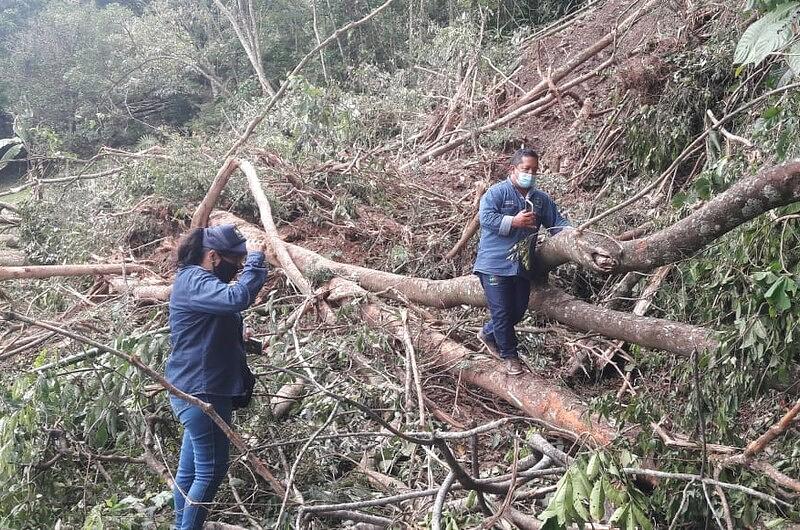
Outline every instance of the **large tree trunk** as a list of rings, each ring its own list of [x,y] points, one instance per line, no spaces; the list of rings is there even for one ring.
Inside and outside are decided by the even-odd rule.
[[[444,367],[462,381],[480,387],[501,398],[538,420],[542,420],[560,429],[566,430],[579,436],[588,435],[596,444],[605,445],[613,440],[617,434],[611,426],[597,418],[589,417],[585,404],[569,390],[554,385],[551,380],[529,372],[519,376],[508,376],[499,360],[482,355],[476,355],[463,346],[442,334],[427,328],[418,319],[409,319],[409,331],[418,349],[435,355],[438,367]],[[403,340],[404,328],[398,311],[378,302],[364,303],[359,306],[363,319],[373,328],[387,331],[398,340]],[[364,299],[365,291],[350,281],[337,278],[329,282],[330,292],[328,299],[331,303],[341,304],[354,298]]]
[[[634,316],[628,313],[604,309],[579,300],[557,288],[545,285],[533,286],[529,307],[543,315],[578,329],[598,333],[648,347],[688,356],[692,351],[712,348],[717,344],[708,329],[656,318]],[[333,261],[305,248],[290,244],[285,244],[293,261],[304,274],[317,270],[328,270],[336,274],[352,280],[368,291],[384,293],[391,297],[393,290],[413,302],[433,307],[446,308],[462,305],[485,306],[485,297],[477,277],[471,275],[445,280],[434,280],[410,277]],[[244,221],[228,212],[214,211],[210,219],[211,225],[229,223],[235,223],[246,237],[263,238],[263,232],[257,227]],[[269,259],[275,263],[274,256]]]
[[[769,210],[797,202],[800,198],[800,159],[769,168],[755,175],[742,178],[731,187],[685,218],[646,238],[619,242],[608,236],[591,232],[580,232],[576,230],[566,230],[544,242],[537,251],[536,257],[540,270],[549,271],[561,264],[571,261],[588,268],[598,270],[601,264],[613,261],[614,266],[611,272],[646,271],[687,258],[728,232],[742,224],[759,216]]]

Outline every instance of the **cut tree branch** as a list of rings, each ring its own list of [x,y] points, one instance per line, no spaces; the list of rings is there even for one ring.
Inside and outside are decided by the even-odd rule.
[[[227,158],[222,166],[217,173],[206,195],[197,208],[192,218],[191,225],[192,228],[207,227],[209,216],[226,185],[230,177],[239,166],[239,161],[233,158]]]

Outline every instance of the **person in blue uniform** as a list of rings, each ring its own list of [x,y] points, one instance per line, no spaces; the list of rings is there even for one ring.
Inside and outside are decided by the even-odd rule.
[[[243,405],[252,389],[253,380],[245,358],[243,325],[241,312],[253,303],[266,280],[267,268],[262,244],[249,244],[234,225],[223,225],[211,228],[196,228],[184,235],[177,249],[178,268],[169,303],[169,320],[172,348],[166,365],[165,376],[169,382],[182,391],[209,403],[226,422],[230,423],[233,409]],[[211,502],[228,469],[229,440],[220,428],[200,408],[174,396],[170,396],[171,405],[184,430],[174,488],[175,520],[177,530],[202,529]]]
[[[479,276],[485,295],[491,318],[478,333],[478,337],[488,350],[502,359],[508,375],[518,375],[524,371],[524,364],[519,360],[518,341],[514,326],[522,320],[527,309],[530,292],[530,281],[523,273],[519,260],[514,257],[516,247],[542,227],[555,234],[570,226],[569,221],[561,215],[555,203],[547,194],[536,187],[539,159],[538,153],[531,149],[518,149],[512,157],[510,173],[505,180],[494,185],[485,193],[480,202],[479,217],[481,232],[474,272]]]

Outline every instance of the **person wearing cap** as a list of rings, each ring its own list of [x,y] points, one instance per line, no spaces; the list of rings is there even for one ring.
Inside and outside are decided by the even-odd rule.
[[[515,248],[543,226],[553,235],[570,226],[569,221],[561,215],[555,203],[547,194],[536,187],[536,180],[539,164],[539,154],[531,149],[518,149],[512,157],[509,176],[503,181],[492,186],[481,198],[479,210],[480,236],[477,255],[473,270],[479,276],[485,295],[491,318],[478,333],[478,338],[491,353],[501,358],[509,375],[517,375],[525,371],[519,358],[518,341],[514,326],[524,318],[530,294],[530,281],[522,270],[518,259],[514,259]]]
[[[245,358],[243,321],[240,313],[254,302],[268,275],[263,244],[248,242],[234,225],[222,225],[211,228],[195,228],[184,235],[177,248],[177,270],[169,303],[169,321],[172,348],[166,365],[165,376],[170,383],[184,392],[213,405],[214,409],[229,424],[233,409],[246,404],[252,391],[253,379]],[[177,530],[202,529],[209,506],[227,472],[229,453],[229,440],[220,428],[199,408],[175,396],[170,396],[173,411],[185,429],[173,488]],[[231,283],[238,274],[238,282]]]

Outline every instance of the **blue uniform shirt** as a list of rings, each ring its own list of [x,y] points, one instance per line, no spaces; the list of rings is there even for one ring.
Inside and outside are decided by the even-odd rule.
[[[480,200],[479,218],[481,232],[474,272],[503,276],[515,276],[520,274],[520,267],[517,260],[512,257],[515,245],[539,229],[511,228],[512,218],[525,208],[525,198],[517,191],[510,178],[493,185]],[[552,235],[571,225],[561,214],[553,200],[541,190],[533,189],[526,195],[537,207],[537,225],[544,226]]]
[[[246,393],[242,373],[243,365],[246,361],[244,347],[242,318],[240,312],[250,306],[266,280],[267,272],[263,252],[251,252],[247,256],[244,268],[237,283],[225,284],[209,271],[195,265],[180,268],[176,276],[169,302],[169,319],[172,347],[165,371],[166,379],[179,389],[191,395],[206,394],[221,396],[240,396]]]

